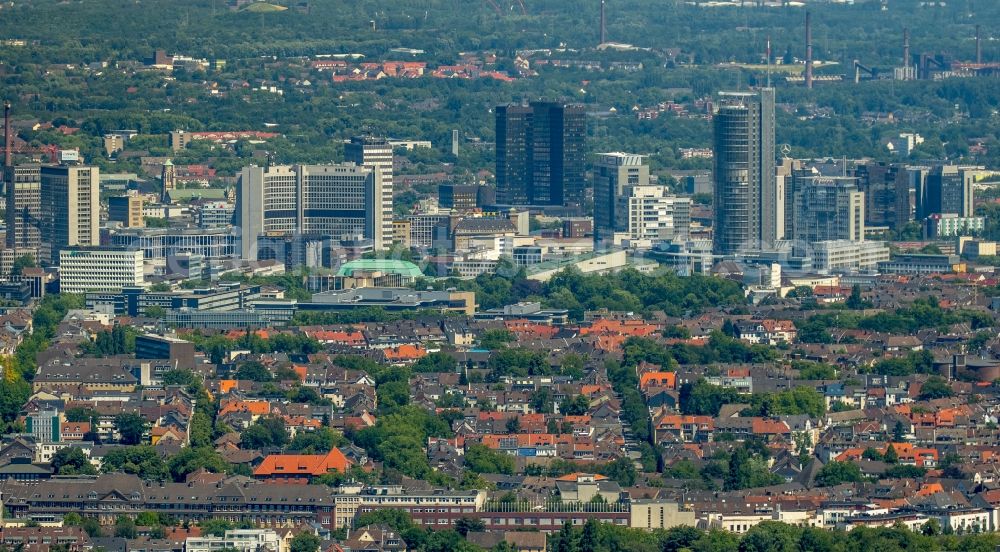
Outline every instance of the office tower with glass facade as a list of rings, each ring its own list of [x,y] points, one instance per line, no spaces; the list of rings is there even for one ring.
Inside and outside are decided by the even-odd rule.
[[[713,120],[714,148],[714,236],[713,251],[717,254],[731,254],[740,250],[772,245],[779,237],[778,202],[782,201],[777,192],[775,172],[775,139],[774,90],[769,87],[754,92],[722,93],[720,106]]]

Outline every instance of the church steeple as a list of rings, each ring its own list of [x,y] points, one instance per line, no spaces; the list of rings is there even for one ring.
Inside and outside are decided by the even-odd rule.
[[[162,186],[161,197],[160,199],[162,204],[166,204],[170,203],[169,192],[175,189],[175,169],[171,160],[167,158],[162,167],[161,178]]]

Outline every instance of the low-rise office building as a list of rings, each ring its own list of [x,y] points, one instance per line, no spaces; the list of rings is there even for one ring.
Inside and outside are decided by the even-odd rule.
[[[916,275],[951,273],[965,271],[965,266],[957,255],[931,254],[898,254],[891,260],[878,263],[878,271],[886,273]]]
[[[206,258],[234,257],[237,253],[237,237],[231,229],[227,228],[128,228],[110,235],[110,244],[113,246],[142,251],[146,259],[165,259],[169,256],[188,253],[201,255]]]
[[[210,288],[181,291],[154,292],[135,286],[119,288],[118,292],[104,293],[88,293],[86,297],[87,308],[91,309],[110,306],[116,315],[140,316],[145,314],[148,307],[158,307],[165,310],[178,309],[194,309],[202,311],[229,311],[245,309],[251,301],[260,297],[261,285],[242,285],[238,283],[229,283]]]
[[[66,293],[82,293],[90,291],[118,291],[126,287],[144,287],[143,252],[138,250],[127,250],[116,248],[74,248],[61,250],[59,254],[60,264],[59,271],[60,291]]]
[[[475,294],[471,292],[429,291],[418,291],[402,288],[389,288],[370,287],[336,291],[330,291],[314,294],[310,303],[298,303],[300,310],[327,311],[340,311],[376,307],[391,311],[429,309],[467,314],[471,315],[475,313],[476,307]]]
[[[812,250],[813,268],[822,271],[845,270],[867,271],[876,269],[880,262],[890,261],[890,250],[884,242],[871,241],[829,240],[810,243]]]

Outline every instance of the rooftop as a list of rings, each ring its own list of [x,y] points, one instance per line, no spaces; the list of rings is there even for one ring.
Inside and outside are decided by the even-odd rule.
[[[361,259],[348,262],[342,265],[337,274],[339,276],[352,276],[356,271],[367,272],[371,272],[378,271],[399,274],[413,278],[421,277],[423,274],[419,267],[413,263],[408,261],[393,259]]]

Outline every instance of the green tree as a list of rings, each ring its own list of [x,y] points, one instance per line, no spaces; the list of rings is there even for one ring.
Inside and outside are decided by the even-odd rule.
[[[677,526],[667,529],[661,538],[662,548],[663,552],[678,552],[684,549],[693,549],[693,544],[697,541],[702,538],[705,533],[697,528],[688,526]]]
[[[480,334],[479,339],[479,346],[488,350],[494,350],[506,347],[508,343],[516,341],[516,338],[513,333],[505,329],[487,329]]]
[[[630,487],[634,485],[637,478],[637,474],[634,461],[628,458],[618,458],[599,467],[597,472],[608,477],[617,482],[623,487]]]
[[[520,419],[517,415],[509,417],[506,421],[505,426],[507,433],[511,434],[515,434],[520,432],[521,428]]]
[[[926,474],[926,470],[917,466],[905,465],[897,465],[892,466],[881,475],[886,478],[912,478],[917,479],[922,477]]]
[[[921,534],[928,536],[936,536],[941,534],[941,526],[939,521],[935,518],[931,518],[921,527]]]
[[[566,520],[559,532],[549,537],[549,549],[553,552],[576,552],[578,548],[577,538],[574,529],[570,520]]]
[[[485,446],[480,444],[468,446],[465,453],[465,464],[467,468],[476,473],[507,474],[512,474],[515,466],[514,459],[510,456],[504,453],[492,450]]]
[[[216,451],[208,447],[187,447],[172,457],[168,462],[168,469],[175,482],[183,482],[187,475],[200,469],[215,473],[222,473],[232,468]]]
[[[135,522],[130,518],[126,516],[119,516],[115,522],[114,531],[114,536],[118,538],[131,539],[135,539],[137,536],[137,531]]]
[[[854,283],[851,294],[846,301],[845,304],[849,309],[856,310],[867,308],[868,304],[864,300],[861,293],[860,285]]]
[[[154,447],[147,445],[126,447],[115,447],[108,451],[102,461],[102,470],[106,473],[122,472],[136,475],[145,480],[166,480],[169,475],[166,463]]]
[[[267,382],[272,381],[272,374],[261,363],[254,361],[250,361],[242,364],[237,370],[235,374],[236,379],[243,380],[248,380],[256,382]]]
[[[710,384],[703,379],[699,379],[694,384],[688,383],[683,384],[679,391],[679,402],[681,412],[685,414],[717,416],[723,405],[741,402],[739,395],[734,389],[726,388]]]
[[[189,432],[191,446],[197,447],[208,446],[212,444],[213,427],[211,418],[203,412],[195,412],[192,416]]]
[[[288,434],[285,428],[284,421],[280,418],[273,416],[263,416],[241,433],[241,446],[250,449],[258,449],[274,447],[281,447],[288,443]]]
[[[90,517],[84,517],[82,520],[80,525],[88,535],[90,538],[98,538],[104,536],[102,528],[97,519]]]
[[[347,445],[348,441],[342,434],[327,427],[322,427],[314,431],[308,432],[298,432],[288,445],[286,449],[303,454],[325,454],[336,447]]]
[[[37,265],[32,255],[21,255],[14,259],[11,274],[13,276],[20,276],[25,268],[35,268]]]
[[[454,356],[444,352],[432,352],[419,359],[412,367],[413,372],[418,373],[430,372],[441,373],[454,373],[456,370],[456,361]]]
[[[90,422],[98,417],[98,413],[94,409],[86,407],[73,407],[66,409],[65,416],[67,421],[76,423],[83,422]]]
[[[231,530],[235,528],[232,522],[223,519],[215,518],[211,518],[200,521],[198,524],[203,534],[223,537],[226,531]]]
[[[599,537],[599,525],[596,519],[592,518],[588,518],[582,530],[578,546],[579,552],[598,552],[600,546]]]
[[[736,447],[729,455],[727,471],[724,478],[724,490],[735,490],[768,486],[780,483],[782,479],[768,470],[766,463],[759,453],[753,453],[745,445]]]
[[[63,521],[64,525],[76,527],[81,526],[83,519],[78,513],[74,512],[69,512],[63,516]]]
[[[410,398],[410,389],[409,384],[405,381],[388,381],[378,386],[376,390],[379,402],[378,408],[380,412],[384,414],[394,412],[409,404]]]
[[[321,540],[315,534],[307,532],[302,532],[295,535],[291,540],[289,548],[290,552],[318,552],[321,544]]]
[[[371,525],[385,525],[401,533],[414,528],[414,524],[409,513],[403,510],[388,508],[359,514],[355,520],[355,527],[363,527]]]
[[[590,405],[589,401],[584,395],[576,395],[571,397],[567,397],[560,405],[560,411],[563,415],[572,416],[580,416],[585,414],[588,412]]]
[[[82,450],[78,447],[68,446],[57,451],[51,460],[51,465],[57,475],[95,475],[97,471]]]
[[[142,512],[137,515],[135,522],[137,526],[151,527],[155,526],[162,525],[159,515],[154,512]]]
[[[455,529],[462,537],[467,537],[469,533],[485,531],[485,524],[481,519],[461,517],[455,521]]]
[[[894,464],[898,463],[899,459],[898,454],[895,449],[892,443],[889,443],[885,452],[883,455],[883,461],[889,464]]]
[[[954,392],[951,386],[947,381],[940,377],[932,376],[920,386],[920,400],[927,400],[954,396]]]
[[[143,441],[147,427],[147,423],[144,417],[137,413],[123,413],[117,415],[114,420],[114,426],[116,431],[120,436],[120,443],[124,445],[138,445]]]
[[[553,413],[554,401],[551,390],[545,386],[535,391],[532,395],[530,401],[530,405],[535,412],[540,413]]]
[[[863,481],[864,478],[859,467],[851,461],[831,461],[823,466],[815,478],[816,484],[821,487],[838,485],[844,483],[854,483]]]
[[[742,539],[739,546],[739,552],[799,552],[797,544],[799,535],[797,529],[782,523],[764,521],[750,529]]]

